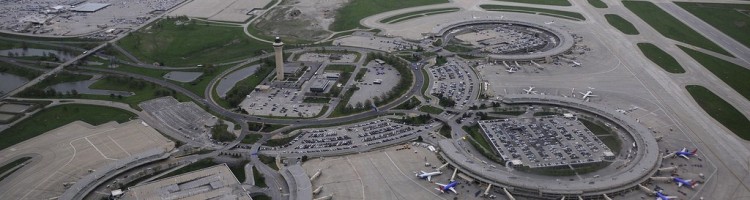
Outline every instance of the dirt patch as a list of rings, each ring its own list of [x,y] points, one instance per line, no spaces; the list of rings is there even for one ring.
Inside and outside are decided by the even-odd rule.
[[[349,0],[311,0],[307,1],[293,0],[286,0],[279,5],[265,14],[254,24],[257,29],[267,35],[276,36],[293,37],[302,40],[314,41],[324,39],[332,33],[328,30],[329,25],[334,22],[335,11],[344,5]]]

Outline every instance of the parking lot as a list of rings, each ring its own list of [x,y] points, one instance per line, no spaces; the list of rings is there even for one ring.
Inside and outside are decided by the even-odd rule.
[[[605,154],[614,159],[614,153],[578,120],[556,116],[546,116],[548,117],[503,119],[479,121],[479,124],[492,145],[505,161],[521,160],[524,165],[532,168],[562,166],[572,164],[579,164],[600,162],[604,160]]]
[[[430,80],[435,80],[431,83],[430,94],[441,94],[445,97],[453,99],[456,103],[456,108],[461,108],[466,105],[471,98],[476,89],[473,83],[476,79],[473,73],[466,65],[466,63],[460,62],[452,58],[448,58],[448,62],[444,65],[440,66],[434,66],[429,68]]]
[[[371,33],[359,33],[352,34],[351,36],[338,39],[333,42],[334,45],[358,47],[366,48],[375,49],[388,52],[397,51],[416,49],[417,48],[417,44],[405,41],[399,38],[391,38],[375,36]]]
[[[437,123],[420,126],[412,126],[397,123],[389,119],[385,118],[349,125],[329,128],[311,129],[304,129],[296,131],[290,134],[300,134],[286,145],[279,147],[265,147],[260,150],[274,150],[286,154],[288,153],[299,154],[320,153],[325,152],[331,153],[340,152],[358,152],[363,149],[368,149],[397,143],[416,136],[422,133],[429,132],[430,127],[436,127]]]
[[[239,106],[250,115],[267,116],[298,117],[312,117],[318,115],[322,110],[324,105],[318,104],[303,103],[304,95],[296,89],[280,88],[276,88],[266,91],[253,91],[248,96]]]
[[[207,140],[211,130],[208,127],[216,124],[217,118],[204,110],[193,102],[179,102],[172,97],[163,97],[139,103],[139,105],[144,111],[148,113],[168,128],[184,136],[193,140]]]
[[[356,62],[357,58],[357,54],[352,53],[348,54],[340,54],[318,53],[311,53],[307,52],[309,53],[303,53],[297,60],[297,61],[308,62],[321,62],[344,63],[351,63]]]
[[[383,98],[386,93],[394,88],[400,79],[400,75],[396,69],[387,64],[381,65],[374,62],[370,62],[365,67],[359,70],[367,70],[361,82],[356,82],[356,86],[360,88],[355,92],[348,102],[349,105],[354,106],[358,103],[363,103],[367,100],[373,101],[373,97]],[[380,84],[375,83],[376,80],[380,80]],[[370,105],[363,105],[366,107]]]

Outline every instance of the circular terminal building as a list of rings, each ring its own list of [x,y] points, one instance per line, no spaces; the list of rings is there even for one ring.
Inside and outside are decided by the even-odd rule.
[[[485,57],[492,61],[550,61],[552,57],[563,53],[569,50],[574,46],[575,42],[574,38],[569,34],[559,29],[549,26],[520,21],[506,20],[473,20],[445,26],[434,32],[433,36],[437,38],[441,38],[444,47],[458,53],[470,55],[477,57]]]
[[[608,199],[639,188],[639,184],[646,181],[657,172],[661,159],[657,142],[649,129],[628,116],[600,105],[564,97],[545,95],[506,95],[501,102],[508,105],[531,106],[549,106],[563,108],[576,112],[581,116],[592,117],[605,122],[609,126],[619,131],[614,137],[622,138],[624,142],[621,145],[620,153],[615,155],[618,159],[614,162],[611,157],[602,160],[609,160],[607,166],[582,174],[555,176],[541,174],[529,173],[529,164],[522,166],[513,162],[516,157],[510,158],[501,155],[503,162],[495,164],[478,160],[476,155],[466,151],[464,146],[470,141],[464,140],[443,140],[439,142],[442,157],[449,163],[463,173],[478,181],[490,184],[494,187],[498,187],[508,195],[529,197],[539,199]],[[497,151],[501,139],[489,137],[497,132],[488,134],[486,123],[509,120],[479,121],[486,138]],[[566,165],[575,166],[582,163],[568,159]],[[516,138],[511,138],[515,144],[524,142]],[[582,148],[596,146],[585,142]],[[566,140],[564,136],[559,136],[559,140]],[[520,157],[526,156],[522,151]],[[562,124],[567,127],[571,124]],[[577,131],[575,134],[583,135]],[[533,145],[528,145],[533,149]]]

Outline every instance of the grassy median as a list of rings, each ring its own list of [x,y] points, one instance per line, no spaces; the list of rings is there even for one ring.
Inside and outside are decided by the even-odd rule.
[[[702,35],[680,21],[651,2],[645,1],[623,1],[624,6],[638,16],[665,37],[689,44],[729,56],[732,55]]]
[[[750,80],[747,78],[750,77],[750,70],[735,64],[689,48],[679,46],[680,48],[719,78],[747,99],[750,100]]]
[[[705,111],[713,118],[744,140],[750,140],[750,121],[740,112],[730,104],[706,88],[698,85],[689,85],[685,87],[693,98],[699,105]]]
[[[669,54],[665,52],[656,46],[650,43],[638,43],[637,45],[643,54],[650,60],[662,68],[666,71],[672,73],[684,73],[685,71],[681,65]]]
[[[334,22],[330,25],[329,29],[332,31],[343,31],[361,27],[360,20],[376,14],[388,11],[411,7],[443,3],[448,3],[448,0],[410,0],[406,1],[398,0],[351,0],[342,7],[337,10]]]
[[[619,30],[625,34],[630,35],[638,35],[639,31],[636,29],[634,25],[620,16],[615,14],[606,14],[604,15],[608,23]]]
[[[94,125],[100,125],[111,121],[115,121],[121,123],[128,121],[137,116],[130,112],[116,108],[101,106],[78,104],[65,104],[44,109],[25,119],[13,126],[1,132],[0,133],[4,137],[0,142],[0,150],[40,135],[54,129],[78,120]]]
[[[731,4],[709,3],[677,2],[674,3],[731,37],[740,42],[746,46],[750,47],[750,20],[750,4]]]

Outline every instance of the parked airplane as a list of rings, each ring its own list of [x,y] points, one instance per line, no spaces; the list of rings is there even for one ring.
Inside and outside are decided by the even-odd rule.
[[[585,92],[587,93],[578,92],[584,96],[581,98],[585,99],[588,99],[590,97],[594,97],[598,95],[594,95],[592,94],[593,92],[589,90],[590,91]]]
[[[572,61],[573,63],[572,67],[576,67],[581,66],[581,63],[574,61]]]
[[[676,156],[679,156],[686,159],[690,159],[688,158],[697,155],[697,153],[698,149],[696,149],[691,152],[686,149],[688,148],[684,148],[680,151],[678,151],[674,153]]]
[[[426,179],[427,181],[431,181],[431,177],[433,176],[442,174],[442,172],[438,171],[430,172],[420,171],[420,173],[416,173],[416,176],[422,179]]]
[[[526,95],[527,94],[535,94],[538,92],[534,91],[534,88],[536,87],[529,87],[529,89],[524,89]]]
[[[656,200],[666,200],[675,199],[678,197],[674,196],[666,196],[666,195],[661,192],[663,191],[660,191],[656,192],[657,197]]]
[[[455,181],[451,181],[451,182],[447,184],[435,183],[440,186],[438,187],[440,188],[434,188],[440,191],[441,193],[445,193],[446,192],[451,191],[456,194],[458,194],[456,190],[455,191],[455,186],[459,183]]]
[[[518,71],[517,70],[516,68],[511,67],[505,70],[505,71],[509,73],[513,73]]]
[[[693,187],[697,186],[698,183],[699,182],[688,179],[689,180],[682,179],[678,177],[673,177],[673,181],[679,186],[677,187],[682,187],[683,185],[690,188],[695,188]]]

